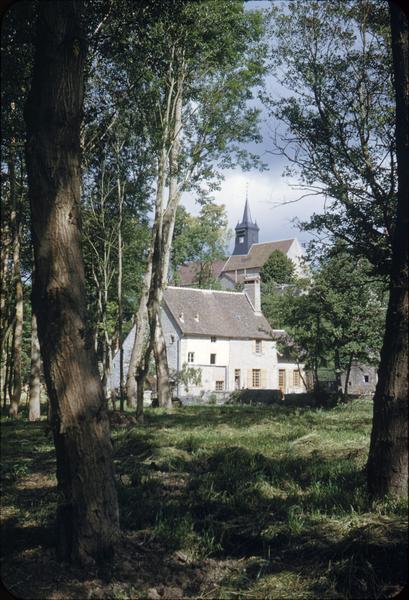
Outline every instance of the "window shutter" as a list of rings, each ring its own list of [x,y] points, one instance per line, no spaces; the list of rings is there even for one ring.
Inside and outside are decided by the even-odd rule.
[[[252,369],[247,369],[247,388],[251,388],[253,387],[252,382]]]
[[[261,369],[260,378],[261,388],[267,388],[267,370],[265,369]]]

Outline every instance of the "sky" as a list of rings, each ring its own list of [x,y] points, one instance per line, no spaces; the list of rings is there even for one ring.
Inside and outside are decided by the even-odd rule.
[[[243,171],[240,166],[223,172],[224,180],[221,185],[221,189],[213,194],[216,204],[225,204],[229,225],[232,230],[242,218],[247,189],[252,218],[260,226],[259,237],[260,242],[271,241],[296,237],[302,243],[307,243],[312,238],[310,233],[300,231],[295,222],[296,219],[307,220],[315,212],[320,212],[323,205],[323,199],[318,197],[305,198],[294,203],[304,192],[292,187],[298,183],[296,179],[290,179],[282,176],[286,163],[285,158],[268,153],[272,148],[269,131],[274,130],[276,124],[267,114],[263,106],[259,100],[253,100],[252,105],[262,109],[262,115],[261,132],[264,140],[258,145],[252,144],[248,146],[251,151],[255,151],[261,155],[263,162],[267,163],[268,170],[261,172],[257,170]],[[270,75],[266,80],[267,88],[272,96],[276,98],[285,94],[285,90]],[[185,193],[182,198],[182,204],[193,214],[197,215],[200,209],[192,194]],[[250,9],[259,8],[263,9],[268,8],[270,2],[263,0],[254,0],[246,3],[246,7]],[[232,251],[234,244],[234,237],[230,243],[230,251]]]

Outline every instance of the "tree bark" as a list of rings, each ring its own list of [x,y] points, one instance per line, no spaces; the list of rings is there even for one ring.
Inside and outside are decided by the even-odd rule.
[[[35,266],[35,276],[33,284],[33,305],[36,316],[45,376],[51,407],[51,420],[57,459],[57,476],[60,499],[57,515],[57,547],[59,558],[87,565],[111,556],[119,525],[117,497],[115,489],[109,423],[96,359],[87,325],[84,267],[80,248],[79,213],[80,189],[80,128],[83,100],[83,76],[86,46],[80,23],[78,2],[70,0],[40,3],[37,39],[31,90],[26,106],[27,142],[26,148]]]
[[[121,181],[119,173],[119,151],[117,157],[118,172],[117,177],[118,209],[118,268],[117,289],[118,311],[118,330],[119,352],[119,389],[120,411],[124,411],[124,398],[125,394],[124,385],[124,364],[123,339],[123,292],[122,288],[123,274],[123,248],[122,231],[123,213],[124,191],[124,184],[121,185]]]
[[[335,377],[336,392],[337,396],[337,402],[343,401],[344,397],[341,376],[342,371],[341,370],[341,365],[339,349],[335,347],[334,354]]]
[[[181,140],[183,96],[183,67],[177,83],[173,126],[169,165],[170,176],[168,204],[164,213],[163,224],[162,244],[160,248],[160,259],[161,266],[156,297],[151,307],[151,318],[155,320],[153,347],[156,369],[158,401],[159,406],[171,408],[172,400],[166,343],[161,324],[161,306],[163,299],[163,292],[167,282],[169,268],[171,248],[177,208],[179,204],[181,193],[178,178],[178,170]]]
[[[21,232],[21,203],[15,191],[14,160],[14,151],[10,161],[10,183],[12,203],[13,245],[13,272],[14,294],[15,303],[14,318],[13,344],[12,351],[13,358],[12,367],[12,389],[10,395],[10,405],[9,414],[12,418],[17,416],[21,399],[22,386],[21,377],[22,346],[23,324],[23,288],[21,279],[20,262]],[[10,145],[13,149],[14,142]]]
[[[31,367],[29,389],[29,408],[28,421],[37,421],[40,417],[40,402],[41,380],[41,359],[37,328],[37,320],[33,311],[32,315],[31,328]]]
[[[392,250],[392,270],[389,301],[386,319],[386,326],[374,402],[374,412],[367,472],[369,493],[374,497],[383,497],[387,495],[408,495],[408,380],[407,376],[408,360],[408,208],[409,184],[409,38],[407,17],[397,4],[390,2],[390,6],[396,109],[396,139],[398,170],[398,198],[397,213]]]
[[[352,364],[353,358],[353,354],[350,354],[348,364],[345,375],[344,395],[344,396],[347,401],[348,393],[348,387],[350,375]]]

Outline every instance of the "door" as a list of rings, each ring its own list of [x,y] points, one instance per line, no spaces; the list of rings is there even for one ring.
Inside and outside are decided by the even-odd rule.
[[[240,369],[235,369],[235,374],[234,385],[235,389],[240,389],[241,382],[240,381]]]
[[[284,394],[286,390],[286,373],[285,369],[279,369],[279,388]]]

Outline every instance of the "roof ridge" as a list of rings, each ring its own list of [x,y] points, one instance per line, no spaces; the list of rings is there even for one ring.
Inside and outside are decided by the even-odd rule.
[[[284,238],[286,239],[274,240],[267,242],[263,242],[253,243],[251,247],[257,245],[262,245],[274,243],[279,242],[281,242],[295,240],[298,238]],[[251,248],[250,249],[251,251]]]
[[[219,290],[204,288],[199,288],[183,286],[168,286],[164,289],[174,289],[181,290],[198,291],[204,293],[208,292],[215,293],[231,294],[240,295],[244,295],[244,292],[236,292],[225,290]]]

